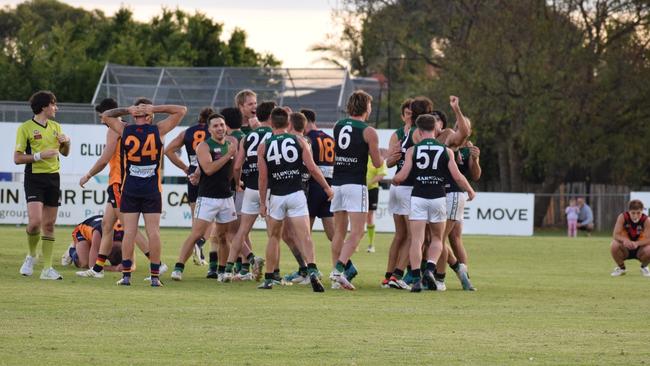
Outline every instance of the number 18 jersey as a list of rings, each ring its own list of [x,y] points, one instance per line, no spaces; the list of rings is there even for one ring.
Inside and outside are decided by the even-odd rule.
[[[321,130],[311,130],[306,136],[310,139],[313,159],[315,163],[329,182],[333,176],[333,171],[335,155],[335,143],[333,138]]]
[[[414,178],[412,196],[428,199],[442,198],[446,196],[445,189],[445,179],[449,173],[448,165],[449,161],[449,157],[445,146],[433,138],[428,138],[413,146],[413,160],[412,175]]]
[[[158,126],[149,124],[141,125],[134,124],[125,126],[122,137],[122,147],[124,155],[124,179],[122,189],[122,194],[137,197],[147,197],[158,195],[162,192],[160,171],[163,148],[163,144],[160,137]]]
[[[348,118],[338,121],[334,128],[334,138],[336,143],[335,150],[335,159],[332,185],[337,186],[348,184],[366,185],[366,178],[369,146],[364,139],[363,134],[368,125],[364,122]]]

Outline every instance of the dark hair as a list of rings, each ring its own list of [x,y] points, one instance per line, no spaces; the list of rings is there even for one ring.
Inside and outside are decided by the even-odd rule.
[[[225,122],[225,120],[224,116],[218,113],[214,113],[210,115],[207,120],[209,126],[209,122],[214,119],[223,119]]]
[[[434,110],[431,114],[436,117],[437,117],[442,121],[443,125],[443,129],[447,128],[447,118],[446,114],[442,111],[438,110]]]
[[[208,122],[208,118],[214,113],[215,113],[214,109],[211,107],[206,107],[202,108],[199,114],[198,124],[199,123],[204,124]]]
[[[136,106],[142,104],[147,104],[152,105],[153,103],[151,100],[145,97],[140,97],[136,98],[133,105]]]
[[[433,103],[430,99],[426,97],[421,96],[413,99],[410,105],[410,107],[412,114],[412,121],[416,121],[419,116],[425,114],[431,114],[433,110]]]
[[[256,109],[256,115],[259,121],[267,121],[271,115],[272,110],[278,105],[273,101],[263,101],[262,103],[258,104],[258,105]]]
[[[368,111],[368,103],[372,102],[373,99],[371,95],[362,90],[357,90],[350,95],[348,99],[346,109],[347,113],[351,116],[360,116]]]
[[[301,113],[303,114],[309,123],[315,123],[316,121],[316,112],[310,109],[301,109],[300,112]]]
[[[118,105],[116,101],[112,98],[104,98],[99,104],[95,106],[95,111],[101,114],[102,113],[108,110],[114,109],[118,107]]]
[[[413,100],[412,98],[407,98],[401,105],[401,115],[404,116],[404,113],[405,109],[410,109],[410,106]]]
[[[430,114],[423,114],[419,116],[418,116],[415,122],[416,126],[421,130],[429,132],[434,130],[436,120],[434,116]]]
[[[642,202],[643,201],[637,200],[636,199],[630,201],[628,206],[628,210],[643,210],[644,206]]]
[[[32,110],[35,115],[41,113],[44,108],[48,107],[52,103],[56,104],[57,100],[55,96],[52,92],[46,90],[42,90],[35,93],[30,97],[29,102]]]
[[[303,113],[299,112],[292,112],[289,117],[292,127],[294,131],[298,132],[302,132],[304,131],[307,120],[307,119]]]
[[[271,119],[272,127],[275,128],[286,128],[288,125],[289,115],[287,111],[282,108],[277,107],[272,110],[271,115]]]
[[[242,124],[242,115],[241,111],[237,108],[233,107],[228,107],[221,109],[220,114],[224,117],[226,125],[231,129],[236,130],[241,128]]]

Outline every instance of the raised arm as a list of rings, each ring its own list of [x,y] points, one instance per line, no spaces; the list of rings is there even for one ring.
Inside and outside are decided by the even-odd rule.
[[[459,170],[455,161],[453,157],[454,155],[452,150],[446,147],[446,151],[449,157],[448,168],[450,172],[452,177],[456,182],[458,186],[468,193],[468,201],[472,201],[475,196],[475,192],[467,180],[462,174]]]
[[[482,171],[479,160],[480,156],[480,149],[476,146],[469,146],[470,152],[469,167],[469,171],[471,179],[475,182],[479,180],[482,174]]]
[[[169,116],[156,124],[158,127],[161,137],[161,138],[180,124],[180,123],[187,112],[187,108],[185,106],[173,105],[159,105],[155,106],[152,106],[153,113],[165,113],[169,114]]]
[[[220,170],[223,166],[227,164],[228,162],[236,152],[236,147],[232,144],[228,144],[228,152],[223,156],[216,160],[212,160],[212,157],[210,153],[208,144],[204,141],[199,144],[197,148],[197,154],[198,162],[201,168],[205,174],[209,176]]]
[[[130,114],[134,111],[136,107],[132,106],[127,108],[117,108],[106,111],[102,113],[101,118],[102,122],[106,124],[109,128],[116,132],[120,136],[122,136],[124,128],[124,124],[121,120],[120,117]]]
[[[456,147],[461,145],[466,138],[470,136],[471,128],[469,122],[465,117],[462,112],[459,105],[459,101],[458,97],[454,96],[450,96],[450,104],[455,115],[456,119],[457,129],[450,134],[443,143],[450,147]]]
[[[265,143],[264,141],[259,144],[257,151],[258,157],[257,161],[258,167],[258,186],[260,198],[260,215],[265,218],[267,209],[266,207],[267,195],[268,179],[267,174],[268,174],[266,161],[265,158]]]
[[[182,131],[179,135],[166,145],[164,153],[169,160],[176,166],[187,174],[189,174],[189,168],[182,160],[177,154],[177,151],[179,151],[183,145],[184,135],[185,137],[185,131]]]
[[[369,154],[372,160],[373,166],[377,168],[381,167],[383,163],[383,159],[379,150],[378,135],[375,129],[371,127],[364,128],[363,135],[364,139],[369,147]]]
[[[405,159],[404,164],[402,168],[393,178],[392,182],[396,185],[398,185],[408,178],[409,173],[410,174],[412,167],[413,151],[414,147],[410,147],[407,151],[405,155]]]
[[[102,153],[99,158],[87,173],[80,179],[79,184],[82,187],[94,176],[103,170],[110,161],[116,150],[118,145],[118,140],[120,136],[114,131],[112,129],[108,129],[106,135],[106,144]]]

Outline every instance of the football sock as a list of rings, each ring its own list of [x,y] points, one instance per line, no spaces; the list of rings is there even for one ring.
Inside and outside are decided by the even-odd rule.
[[[367,230],[368,234],[369,244],[370,246],[374,246],[375,230],[375,226],[374,224],[372,225],[367,225]]]
[[[411,270],[411,275],[416,281],[421,279],[421,271],[418,267],[418,269],[415,269]]]
[[[219,265],[217,269],[217,272],[221,274],[225,273],[226,266],[224,265]]]
[[[337,261],[335,267],[338,272],[343,273],[345,271],[345,267],[343,263],[339,261]]]
[[[131,260],[123,260],[122,263],[123,270],[122,271],[123,277],[128,278],[132,277],[131,276],[131,272],[132,262]]]
[[[391,272],[385,272],[385,279],[390,279],[390,278],[392,274]]]
[[[347,264],[346,262],[344,269],[345,267],[345,270],[349,270],[353,265],[352,261],[350,260],[348,260]]]
[[[175,264],[174,271],[180,271],[182,273],[184,271],[185,265],[184,263],[178,262]]]
[[[314,263],[309,263],[307,266],[307,270],[310,275],[313,274],[318,274],[318,269],[316,264]]]
[[[216,251],[213,251],[209,252],[209,267],[210,271],[216,271],[218,266],[218,254]]]
[[[44,268],[48,268],[52,267],[52,263],[53,249],[55,241],[55,238],[53,237],[42,236],[41,238],[42,244],[42,248],[44,264]]]
[[[246,273],[250,272],[250,263],[243,263],[241,269],[242,270],[238,273],[244,274],[248,274]]]
[[[98,272],[104,271],[103,270],[104,266],[107,259],[107,256],[102,254],[99,254],[96,260],[96,262],[94,266],[93,267],[93,271]]]
[[[39,232],[31,234],[27,233],[27,238],[29,255],[32,257],[36,257],[37,255],[37,251],[36,251],[38,244],[41,238],[40,232]]]
[[[398,279],[402,279],[403,275],[404,275],[404,271],[403,271],[399,269],[395,269],[393,272],[393,276],[394,276]]]
[[[150,263],[150,273],[152,278],[157,277],[159,277],[160,269],[160,263]]]
[[[458,272],[459,266],[460,266],[460,262],[458,261],[454,262],[456,263],[450,265],[450,268],[456,272]]]
[[[225,272],[232,273],[234,265],[234,263],[232,262],[227,262],[225,270]]]
[[[298,271],[299,274],[303,276],[307,275],[308,273],[308,267],[306,266],[304,267],[300,267]]]
[[[426,266],[426,270],[431,270],[429,271],[435,272],[436,270],[436,263],[435,263],[432,261],[427,261]]]

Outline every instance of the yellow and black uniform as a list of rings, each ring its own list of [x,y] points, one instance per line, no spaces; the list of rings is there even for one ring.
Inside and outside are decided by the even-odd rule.
[[[379,168],[375,168],[373,163],[369,157],[367,165],[366,183],[368,187],[368,196],[369,198],[368,203],[370,211],[376,211],[378,206],[379,182],[370,183],[375,177],[380,176],[385,176],[387,173],[387,167],[385,161]]]
[[[160,171],[163,152],[163,144],[160,137],[158,126],[149,124],[139,125],[136,124],[125,126],[122,137],[122,147],[124,155],[124,175],[122,187],[122,196],[120,208],[123,213],[162,213],[162,199],[161,195],[162,189],[161,181],[162,177]]]
[[[26,164],[25,169],[25,174],[24,185],[27,202],[41,202],[47,206],[56,207],[60,206],[60,180],[59,173],[60,165],[59,156],[45,159]],[[53,149],[58,150],[60,146],[58,137],[62,132],[60,124],[49,119],[44,126],[32,119],[21,124],[17,131],[15,151],[27,154],[34,154]]]

